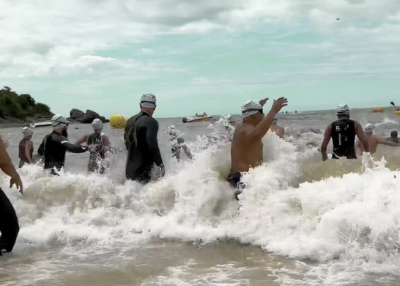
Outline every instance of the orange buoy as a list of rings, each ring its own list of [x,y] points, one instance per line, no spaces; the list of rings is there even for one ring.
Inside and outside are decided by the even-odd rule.
[[[381,107],[376,107],[378,108],[374,108],[373,107],[372,112],[382,112],[385,110]]]

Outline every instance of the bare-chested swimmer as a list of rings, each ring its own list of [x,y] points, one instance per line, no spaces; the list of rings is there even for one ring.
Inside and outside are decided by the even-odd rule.
[[[374,128],[376,128],[371,124],[367,124],[364,129],[364,131],[368,146],[370,154],[372,154],[376,153],[378,145],[380,144],[390,146],[398,147],[399,145],[400,144],[391,141],[380,138],[374,134],[373,133]],[[358,152],[361,153],[365,151],[360,141],[358,140],[356,144]]]
[[[283,138],[284,134],[284,130],[282,126],[277,125],[277,118],[274,118],[274,120],[270,128],[270,130],[276,134],[279,138]]]
[[[247,101],[242,107],[242,116],[243,120],[241,124],[236,127],[233,137],[231,148],[231,158],[232,164],[230,173],[227,180],[233,187],[237,189],[235,193],[236,198],[243,191],[244,186],[241,182],[242,173],[248,172],[250,168],[256,167],[262,164],[263,160],[263,146],[262,139],[271,127],[275,116],[285,106],[287,106],[288,100],[284,96],[274,101],[274,102],[269,113],[264,117],[263,107],[268,100],[268,98],[262,100],[258,103],[251,101]]]

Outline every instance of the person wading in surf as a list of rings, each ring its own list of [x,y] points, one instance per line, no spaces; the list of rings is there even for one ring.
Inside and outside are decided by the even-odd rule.
[[[82,153],[87,151],[88,147],[84,146],[76,145],[69,142],[68,137],[68,132],[67,132],[69,123],[62,115],[57,114],[52,117],[51,121],[53,129],[52,133],[45,136],[38,150],[39,155],[44,156],[44,169],[50,169],[52,175],[58,175],[58,172],[64,167],[65,161],[65,156],[67,151],[74,153]]]
[[[0,241],[0,257],[4,253],[13,251],[14,246],[20,229],[18,219],[15,210],[12,205],[10,201],[0,187],[0,230],[1,234]],[[23,194],[23,185],[21,179],[14,166],[6,150],[4,142],[0,135],[0,169],[6,174],[11,177],[10,182],[10,189],[14,184],[21,194]]]
[[[389,146],[398,147],[400,146],[399,144],[391,141],[380,138],[374,134],[373,135],[373,131],[375,127],[371,124],[367,124],[364,129],[365,135],[367,141],[370,154],[372,154],[376,153],[378,145],[380,144]],[[359,152],[360,153],[364,152],[363,144],[359,141],[358,140],[356,145]]]
[[[230,173],[227,179],[230,184],[236,189],[235,196],[238,200],[238,195],[243,191],[244,185],[241,181],[243,172],[248,172],[250,168],[256,167],[262,164],[263,160],[263,146],[262,139],[266,134],[272,125],[274,118],[284,106],[287,106],[288,100],[282,97],[274,101],[274,102],[269,113],[264,117],[263,107],[268,100],[268,98],[262,100],[258,103],[251,101],[247,101],[242,107],[242,116],[243,120],[241,124],[236,127],[233,137],[231,148],[231,159],[232,163]]]
[[[103,174],[107,166],[106,156],[107,152],[111,151],[110,143],[108,137],[102,132],[103,128],[103,122],[99,119],[93,119],[92,125],[94,132],[88,135],[85,135],[75,142],[76,145],[80,145],[84,143],[88,146],[90,154],[89,156],[88,169],[89,172],[97,172]]]
[[[322,159],[324,161],[328,160],[327,152],[327,147],[331,138],[333,142],[333,148],[332,159],[338,159],[344,157],[348,159],[357,159],[355,148],[355,136],[357,136],[364,147],[365,152],[369,152],[368,144],[361,126],[358,122],[350,119],[350,108],[345,104],[337,106],[337,115],[338,119],[329,125],[326,129],[321,147]]]
[[[19,146],[19,157],[20,159],[19,168],[26,164],[33,164],[33,154],[34,148],[32,140],[33,132],[30,128],[26,127],[24,127],[23,129],[22,127],[23,139],[20,141]]]
[[[151,174],[154,164],[159,168],[161,177],[165,175],[165,171],[163,162],[157,140],[159,126],[157,120],[152,117],[156,108],[156,97],[152,94],[145,94],[141,97],[140,104],[140,113],[130,118],[126,124],[124,136],[125,144],[128,151],[128,154],[126,166],[126,178],[129,180],[134,180],[144,184],[150,182],[151,178]]]
[[[274,118],[274,120],[270,128],[270,130],[276,134],[279,138],[283,138],[284,134],[284,130],[281,126],[277,125],[277,118]]]

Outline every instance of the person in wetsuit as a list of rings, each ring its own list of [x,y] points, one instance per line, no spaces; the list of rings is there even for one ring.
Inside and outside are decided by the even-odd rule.
[[[80,145],[84,143],[88,146],[90,154],[89,156],[88,169],[89,172],[97,172],[101,174],[105,172],[107,165],[106,155],[111,149],[110,143],[108,138],[106,134],[102,133],[103,127],[103,122],[99,119],[95,119],[92,123],[92,128],[93,126],[94,133],[84,136],[74,143],[77,145]]]
[[[398,135],[398,131],[396,130],[392,130],[394,131],[391,131],[390,137],[387,138],[387,141],[390,141],[396,143],[400,143],[399,140]]]
[[[326,129],[321,147],[322,159],[324,161],[328,159],[327,152],[326,154],[327,147],[331,138],[333,142],[333,146],[332,159],[338,159],[344,157],[348,159],[357,159],[355,147],[355,139],[356,135],[364,147],[365,152],[369,152],[368,145],[364,132],[359,122],[350,119],[350,111],[349,107],[345,104],[337,106],[337,115],[338,119],[329,125]]]
[[[395,147],[399,147],[399,144],[392,141],[383,139],[374,134],[374,132],[375,126],[369,123],[365,125],[364,131],[365,135],[368,145],[368,149],[371,155],[376,153],[377,151],[378,145],[383,145]],[[364,152],[363,146],[359,140],[356,145],[359,152],[360,153]]]
[[[19,146],[19,157],[20,159],[19,168],[26,164],[33,164],[33,154],[34,148],[32,140],[33,132],[30,128],[26,127],[24,127],[23,129],[22,127],[23,139],[20,141]]]
[[[141,97],[140,106],[141,111],[137,114],[129,119],[126,124],[124,136],[125,144],[128,151],[128,154],[126,166],[126,178],[129,180],[134,180],[144,184],[150,182],[151,178],[151,174],[154,164],[159,168],[161,177],[165,175],[165,171],[163,161],[160,152],[157,138],[159,126],[157,121],[152,117],[156,107],[156,97],[152,94],[145,94]]]
[[[89,147],[72,144],[68,140],[68,126],[69,122],[62,116],[57,114],[52,117],[51,121],[53,129],[52,133],[45,136],[38,150],[39,155],[44,156],[44,169],[50,169],[52,175],[58,175],[58,173],[63,167],[64,169],[66,151],[74,153],[82,153],[87,151]]]
[[[0,189],[0,234],[1,232],[0,241],[0,257],[4,253],[11,252],[13,249],[20,229],[18,219],[15,210],[12,205],[10,201],[1,188]],[[10,189],[14,184],[22,195],[23,193],[23,185],[21,179],[14,166],[6,150],[7,149],[0,135],[0,169],[6,174],[11,177],[10,182]]]
[[[280,111],[288,103],[287,99],[282,97],[274,101],[270,111],[266,116],[264,116],[263,107],[269,98],[266,98],[258,102],[248,101],[242,106],[242,123],[235,128],[231,146],[231,169],[227,179],[231,186],[236,189],[235,194],[236,199],[238,200],[238,196],[243,190],[245,186],[241,181],[243,173],[248,172],[252,168],[259,166],[263,163],[263,144],[262,139],[266,134],[272,125],[274,118]]]

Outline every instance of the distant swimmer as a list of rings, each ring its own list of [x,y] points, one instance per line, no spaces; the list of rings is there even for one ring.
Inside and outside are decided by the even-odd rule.
[[[391,136],[387,138],[387,141],[396,142],[394,143],[399,143],[398,132],[397,130],[393,130],[390,135]]]
[[[111,146],[108,138],[106,134],[102,133],[103,127],[103,122],[99,119],[93,119],[92,125],[94,132],[88,135],[85,135],[75,142],[76,146],[85,143],[89,149],[89,153],[88,170],[90,172],[97,172],[103,174],[108,166],[108,162],[106,158],[107,153],[111,151]]]
[[[0,187],[0,234],[1,232],[0,241],[0,256],[13,250],[18,234],[20,229],[18,219],[15,210],[7,196],[6,196],[4,192]],[[6,174],[11,177],[10,182],[10,189],[14,184],[21,194],[23,194],[23,185],[21,179],[14,166],[6,150],[5,144],[0,136],[0,169]]]
[[[233,137],[231,148],[231,158],[232,164],[230,173],[227,179],[230,184],[236,189],[235,195],[237,200],[239,195],[245,187],[241,181],[243,172],[248,172],[250,168],[256,167],[262,164],[263,160],[263,146],[262,139],[266,134],[271,126],[276,115],[285,106],[287,106],[288,100],[282,97],[274,101],[274,102],[269,113],[264,117],[263,107],[269,98],[261,100],[259,103],[252,101],[247,101],[242,107],[242,123],[236,127]]]
[[[390,146],[394,146],[398,148],[399,144],[391,141],[380,138],[374,134],[373,135],[374,125],[370,124],[367,124],[364,129],[366,139],[368,143],[368,149],[371,154],[372,154],[376,153],[378,145],[380,144]],[[360,141],[357,141],[357,148],[360,152],[361,153],[365,151]]]
[[[175,129],[175,125],[172,125],[167,128],[167,131],[166,131],[169,136],[169,140],[171,143],[171,149],[172,157],[175,157],[179,162],[180,160],[180,156],[182,148],[186,155],[189,159],[192,159],[193,157],[189,149],[185,143],[184,138],[181,137],[179,131]]]
[[[58,173],[63,167],[64,169],[66,151],[74,153],[82,153],[87,151],[89,147],[72,144],[68,140],[68,131],[67,133],[69,122],[62,116],[57,114],[52,117],[51,122],[53,129],[52,133],[45,136],[38,150],[39,155],[44,156],[44,169],[50,169],[52,175],[58,175]]]
[[[284,134],[284,130],[281,126],[277,125],[277,120],[279,119],[275,118],[274,118],[273,122],[270,128],[270,130],[276,134],[279,138],[283,138]]]
[[[126,124],[124,136],[125,143],[128,153],[126,168],[126,179],[133,180],[146,184],[151,181],[151,174],[154,164],[158,167],[162,177],[165,175],[165,171],[163,162],[157,140],[159,126],[157,121],[152,117],[156,107],[156,96],[152,94],[146,94],[141,97],[140,104],[141,112],[129,119]]]
[[[33,154],[34,148],[32,140],[33,132],[30,128],[26,127],[25,127],[23,128],[22,129],[23,138],[20,142],[19,145],[19,157],[20,161],[19,164],[19,168],[26,164],[33,164]]]
[[[368,152],[368,145],[362,128],[360,124],[356,121],[350,120],[350,110],[348,106],[344,104],[337,107],[337,114],[338,120],[333,122],[326,129],[321,147],[322,159],[324,161],[328,159],[327,152],[326,154],[327,147],[331,138],[333,142],[333,148],[332,159],[338,159],[342,157],[346,157],[348,159],[357,159],[355,148],[355,143],[354,145],[356,135],[362,143],[364,147],[365,152]]]

